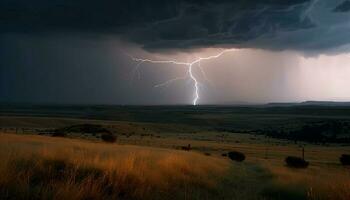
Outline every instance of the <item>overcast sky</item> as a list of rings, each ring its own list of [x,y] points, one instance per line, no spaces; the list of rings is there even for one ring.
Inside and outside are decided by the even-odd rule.
[[[277,102],[289,102],[314,100],[350,101],[350,0],[162,0],[145,1],[133,0],[67,1],[61,0],[1,0],[0,8],[0,102],[98,104],[192,104],[195,97],[195,84],[189,73],[189,66],[166,63],[137,62],[132,57],[160,61],[173,60],[184,63],[190,63],[199,58],[216,55],[227,49],[235,49],[216,58],[202,61],[193,65],[191,71],[198,84],[198,104],[224,104],[244,102],[256,103]]]

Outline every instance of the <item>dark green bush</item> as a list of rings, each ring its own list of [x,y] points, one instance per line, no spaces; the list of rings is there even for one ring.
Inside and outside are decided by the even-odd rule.
[[[65,137],[66,135],[66,133],[58,130],[57,130],[53,132],[52,135],[54,137]]]
[[[340,161],[342,165],[350,165],[350,154],[342,154],[340,158]]]
[[[232,151],[228,153],[228,157],[232,160],[236,161],[241,162],[245,160],[245,155],[243,153],[236,151]]]
[[[57,129],[55,130],[57,131],[65,133],[87,133],[94,134],[98,133],[102,134],[104,133],[108,134],[111,133],[110,131],[103,126],[98,124],[77,124],[79,125],[74,125]]]
[[[289,156],[285,159],[285,163],[286,161],[287,166],[295,168],[307,168],[309,164],[310,163],[306,161],[302,158],[293,156]]]
[[[109,143],[113,143],[116,142],[117,139],[115,135],[111,134],[102,134],[101,137],[102,140]]]

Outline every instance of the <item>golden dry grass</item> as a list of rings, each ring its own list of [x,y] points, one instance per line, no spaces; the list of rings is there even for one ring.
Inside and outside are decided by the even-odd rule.
[[[116,129],[118,133],[117,145],[110,145],[71,139],[44,137],[33,135],[22,136],[0,134],[0,189],[1,195],[15,194],[23,199],[33,198],[37,200],[38,195],[44,199],[83,199],[87,198],[98,199],[104,198],[127,199],[243,199],[315,199],[350,200],[350,169],[340,165],[339,158],[341,154],[350,152],[350,147],[333,144],[328,146],[305,144],[305,152],[306,160],[310,162],[309,168],[296,170],[286,167],[284,160],[286,156],[301,156],[301,149],[299,145],[289,141],[268,138],[246,134],[227,133],[225,137],[219,137],[220,133],[214,131],[188,132],[162,132],[168,129],[170,125],[159,126],[151,123],[137,123],[88,120],[89,123],[101,123]],[[87,122],[85,120],[49,118],[13,118],[3,122],[0,116],[0,121],[5,124],[12,124],[16,128],[18,123],[26,127],[58,127]],[[226,153],[231,150],[242,151],[247,157],[246,161],[240,164],[220,159],[222,153]],[[190,144],[197,153],[170,150]],[[47,179],[38,179],[34,174],[40,174]],[[161,137],[140,136],[150,133]],[[212,153],[210,157],[201,155],[207,152]],[[122,134],[136,132],[131,137]],[[63,167],[67,173],[57,172]],[[94,141],[99,141],[95,138],[85,138]],[[44,183],[39,187],[33,187],[39,183]],[[132,145],[149,146],[144,148]],[[56,178],[57,174],[64,178]],[[7,190],[1,190],[5,185]],[[33,128],[33,134],[37,134]],[[184,128],[179,126],[179,130]]]
[[[184,152],[164,149],[123,145],[113,145],[88,142],[79,140],[28,135],[0,134],[0,192],[1,198],[14,199],[103,199],[111,198],[118,199],[170,199],[174,198],[189,199],[195,197],[199,199],[210,198],[210,192],[215,185],[218,177],[222,176],[228,169],[229,163],[223,159],[205,156],[194,152]]]
[[[335,200],[350,200],[350,168],[345,167],[338,165],[332,164],[327,166],[318,164],[311,164],[310,168],[304,169],[295,169],[289,168],[285,166],[281,163],[268,162],[264,162],[262,165],[265,169],[269,170],[274,177],[274,183],[279,185],[280,188],[287,188],[293,186],[302,188],[302,190],[305,190],[307,198],[313,200],[324,200],[328,199]]]

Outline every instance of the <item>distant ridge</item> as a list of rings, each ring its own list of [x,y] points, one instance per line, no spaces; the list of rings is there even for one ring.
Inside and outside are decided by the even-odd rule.
[[[350,106],[350,102],[346,102],[330,101],[303,101],[305,102],[281,103],[275,102],[266,104],[266,106]]]

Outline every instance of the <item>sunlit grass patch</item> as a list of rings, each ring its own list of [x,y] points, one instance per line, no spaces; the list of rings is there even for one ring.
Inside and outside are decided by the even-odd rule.
[[[222,159],[205,156],[198,153],[122,145],[111,145],[58,138],[53,138],[38,136],[29,136],[7,135],[1,134],[0,139],[0,146],[2,162],[0,164],[0,196],[4,199],[105,199],[113,198],[118,199],[163,199],[199,197],[209,196],[217,181],[227,170],[229,163]]]

